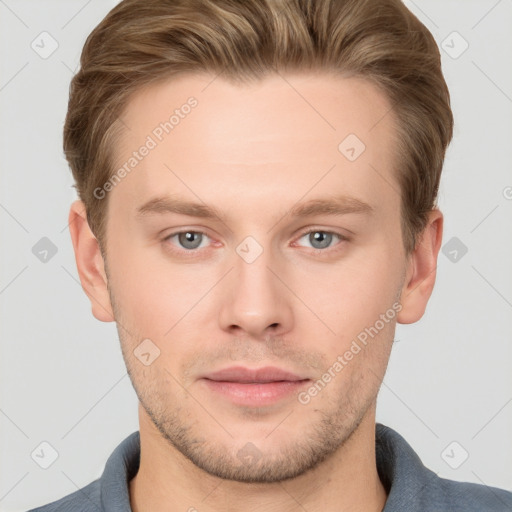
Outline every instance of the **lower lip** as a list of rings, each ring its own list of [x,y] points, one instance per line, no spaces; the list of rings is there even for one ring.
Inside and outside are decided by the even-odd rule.
[[[203,379],[209,389],[224,396],[237,405],[252,406],[260,406],[269,405],[292,395],[297,394],[299,390],[307,384],[310,380],[288,381],[278,381],[266,383],[246,383],[222,381],[215,381],[208,379]]]

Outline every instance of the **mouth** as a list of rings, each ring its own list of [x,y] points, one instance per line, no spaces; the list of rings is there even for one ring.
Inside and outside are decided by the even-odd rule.
[[[276,367],[267,367],[252,369],[241,367],[231,367],[206,375],[201,379],[211,393],[228,400],[235,405],[259,407],[272,404],[294,395],[309,383],[311,379]]]

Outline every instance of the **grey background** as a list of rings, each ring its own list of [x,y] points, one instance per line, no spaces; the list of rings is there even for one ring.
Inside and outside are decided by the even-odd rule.
[[[67,105],[69,83],[87,35],[117,1],[56,1],[0,0],[0,113],[1,184],[0,189],[0,305],[1,311],[0,510],[20,511],[58,499],[99,478],[109,454],[128,434],[138,429],[136,399],[122,360],[115,325],[96,322],[78,280],[67,223],[68,208],[75,196],[70,173],[63,156],[61,133]],[[512,489],[512,264],[512,139],[511,0],[418,0],[405,2],[431,30],[442,49],[444,72],[451,91],[456,124],[455,137],[447,157],[438,204],[445,214],[444,254],[440,254],[436,287],[424,318],[418,324],[397,327],[397,338],[379,399],[378,420],[398,430],[415,448],[425,464],[441,476]],[[31,250],[44,236],[51,240],[58,252],[42,263]],[[31,42],[50,50],[52,40],[39,35],[46,30],[59,45],[53,54],[44,59],[32,49]],[[32,452],[41,453],[41,442],[48,442],[59,455],[46,470],[36,463],[49,463],[52,450],[43,445],[44,458],[31,457]],[[462,257],[461,243],[468,249]]]

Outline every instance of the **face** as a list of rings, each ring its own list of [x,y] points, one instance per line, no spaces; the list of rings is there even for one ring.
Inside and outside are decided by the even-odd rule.
[[[269,482],[294,477],[310,469],[334,453],[372,413],[390,353],[407,265],[400,227],[400,199],[395,175],[394,122],[387,99],[372,85],[359,79],[320,75],[272,76],[252,85],[235,85],[207,75],[187,75],[149,88],[134,95],[122,118],[126,128],[116,152],[118,169],[135,157],[116,185],[108,187],[107,266],[110,298],[128,371],[146,416],[171,445],[201,469],[219,477],[247,482]]]

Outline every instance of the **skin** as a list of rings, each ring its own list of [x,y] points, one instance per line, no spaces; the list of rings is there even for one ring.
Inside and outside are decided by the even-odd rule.
[[[106,262],[85,218],[83,202],[77,201],[70,207],[70,229],[81,283],[91,302],[93,316],[102,321],[116,321],[125,362],[139,399],[141,462],[137,476],[129,483],[133,511],[302,511],[381,511],[387,494],[379,479],[375,459],[375,402],[389,359],[396,323],[411,323],[421,319],[433,288],[444,217],[434,209],[413,253],[406,254],[403,247],[394,143],[395,121],[386,97],[367,81],[339,76],[300,74],[269,77],[249,85],[236,85],[208,75],[183,75],[134,94],[121,118],[128,128],[115,152],[120,167],[161,121],[193,95],[199,103],[108,195],[107,254]],[[251,368],[277,366],[310,380],[306,390],[325,373],[364,329],[372,325],[398,301],[402,308],[307,404],[299,403],[296,393],[263,407],[241,406],[210,390],[201,378],[206,373],[235,365]],[[137,208],[155,196],[171,196],[217,207],[222,219],[202,218],[168,212],[137,217]],[[338,194],[370,204],[372,212],[292,217],[291,211],[297,204]],[[363,141],[367,149],[352,163],[338,150],[339,143],[351,132]],[[160,356],[146,367],[133,353],[143,339],[149,339],[160,349]],[[235,250],[247,236],[253,237],[264,251],[249,264]],[[179,235],[163,240],[179,230],[205,231],[199,249]],[[325,247],[305,232],[313,228],[323,234]],[[239,456],[250,445],[256,455],[252,462]]]

